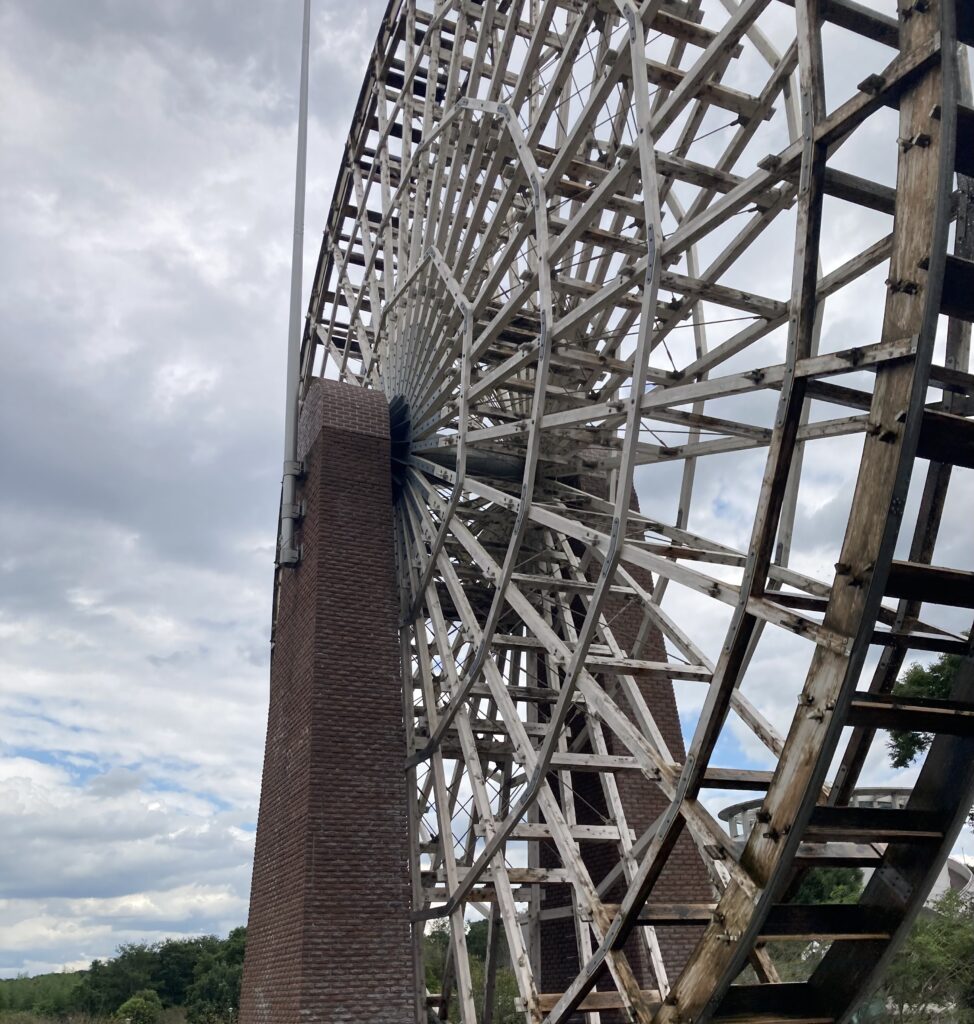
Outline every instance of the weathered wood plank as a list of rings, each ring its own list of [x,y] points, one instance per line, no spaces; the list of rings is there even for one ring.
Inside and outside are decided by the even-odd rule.
[[[882,859],[882,848],[868,843],[824,842],[802,842],[796,852],[794,864],[796,868],[841,867],[859,868],[864,867],[876,867]]]
[[[666,925],[679,925],[691,923],[711,923],[717,903],[666,903],[653,900],[646,903],[640,913],[639,924]]]
[[[627,770],[638,770],[640,766],[637,759],[630,756],[587,753],[555,752],[552,756],[552,767],[577,771],[584,771],[597,772]]]
[[[888,596],[959,607],[974,608],[974,572],[970,572],[923,564],[900,561],[892,561],[885,592]]]
[[[824,0],[822,15],[823,20],[893,48],[899,46],[899,26],[896,19],[876,11],[852,0]],[[782,0],[790,6],[795,6],[795,0]],[[965,0],[960,0],[961,5]]]
[[[592,991],[587,994],[577,1007],[579,1011],[593,1012],[624,1009],[626,1005],[618,992],[604,992]],[[557,1004],[562,995],[558,993],[540,993],[539,998],[540,1009],[544,1012],[550,1012]],[[641,994],[650,1006],[661,1003],[659,990],[643,990]]]
[[[703,782],[704,786],[723,789],[764,791],[770,784],[773,774],[769,771],[751,770],[731,768],[708,767],[705,773]]]
[[[948,255],[944,275],[941,310],[948,315],[974,324],[974,262],[955,255]]]
[[[898,647],[906,650],[927,651],[940,653],[965,655],[971,653],[971,641],[953,636],[925,633],[919,631],[893,630],[874,630],[870,643],[887,647]]]
[[[565,826],[565,831],[575,842],[596,841],[618,841],[621,833],[616,825],[583,825],[577,824],[569,826]],[[523,822],[514,826],[509,833],[510,838],[526,840],[552,839],[555,833],[551,826],[544,823]],[[635,840],[636,834],[630,829],[629,836],[631,840]],[[481,828],[477,826],[475,831]]]
[[[918,457],[944,464],[974,469],[974,421],[965,417],[932,410],[926,410],[923,417],[917,453]]]
[[[762,926],[761,936],[764,940],[819,941],[886,939],[890,937],[899,921],[899,915],[887,908],[864,906],[856,904],[779,904],[771,908]]]
[[[963,103],[958,105],[957,139],[956,143],[955,168],[959,174],[974,178],[974,108]],[[967,7],[972,10],[968,3]]]
[[[734,985],[727,991],[716,1014],[711,1018],[715,1024],[832,1024],[834,1017],[823,1004],[822,996],[809,986],[801,983],[781,983],[765,985]]]
[[[954,0],[957,20],[957,32],[959,41],[969,46],[974,46],[974,8],[968,0]]]
[[[859,692],[854,697],[850,706],[848,724],[872,728],[939,733],[948,735],[969,736],[974,735],[974,706],[949,700],[935,700],[892,694]]]
[[[889,842],[894,839],[901,841],[915,841],[938,840],[944,835],[941,823],[937,816],[928,812],[869,807],[853,807],[817,806],[813,810],[803,837],[807,841]]]

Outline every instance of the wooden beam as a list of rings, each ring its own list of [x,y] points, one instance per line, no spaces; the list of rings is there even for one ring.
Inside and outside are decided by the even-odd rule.
[[[577,1010],[584,1012],[594,1012],[626,1009],[626,1004],[618,992],[603,992],[593,991],[588,993],[578,1005]],[[562,995],[558,993],[540,993],[539,998],[539,1004],[542,1012],[550,1012],[557,1004]],[[643,990],[641,994],[649,1006],[657,1006],[661,1003],[659,990]]]
[[[896,193],[894,188],[880,184],[871,180],[832,168],[826,168],[823,190],[826,194],[860,206],[890,215],[895,214],[896,200]]]
[[[941,310],[949,316],[958,318],[974,324],[974,262],[952,254],[947,256],[947,262],[945,267]]]
[[[704,666],[688,665],[677,662],[660,662],[618,657],[614,658],[596,655],[588,657],[585,662],[586,667],[591,673],[617,675],[621,674],[642,676],[647,675],[655,675],[673,679],[709,681],[712,676],[712,671]]]
[[[974,706],[956,701],[927,699],[903,695],[857,692],[850,705],[848,724],[876,729],[925,732],[959,736],[974,736]]]
[[[817,806],[813,810],[803,837],[806,841],[841,840],[856,842],[888,842],[892,840],[912,842],[935,841],[942,837],[943,831],[939,818],[929,812],[869,807],[853,807]]]
[[[955,5],[957,24],[957,33],[959,41],[969,46],[974,46],[974,8],[968,0],[953,0]]]
[[[918,457],[944,464],[974,469],[974,420],[961,416],[927,409],[923,416],[917,452]]]
[[[772,907],[762,926],[761,935],[762,940],[813,941],[862,940],[888,939],[894,932],[900,916],[889,908],[843,904],[779,904]]]
[[[710,924],[718,904],[712,902],[698,903],[667,903],[653,900],[645,904],[639,916],[639,925],[650,924],[654,926],[691,924],[695,923]]]
[[[587,753],[557,752],[552,755],[551,764],[553,768],[568,769],[572,771],[595,772],[630,770],[639,770],[640,766],[637,758],[629,756]]]
[[[620,831],[616,825],[588,825],[577,824],[565,827],[565,832],[576,842],[591,842],[620,841]],[[531,840],[553,839],[554,834],[552,827],[544,823],[521,822],[513,827],[509,833],[510,839]],[[630,829],[630,839],[634,841],[637,835]],[[482,832],[479,826],[475,826],[475,831]]]
[[[822,7],[823,20],[893,48],[899,47],[899,26],[896,19],[873,10],[851,0],[824,0]],[[795,0],[781,0],[790,6],[795,7]],[[958,5],[963,6],[965,0],[958,0]]]
[[[888,596],[965,608],[974,608],[974,572],[950,569],[937,566],[894,560],[891,565],[885,591]]]
[[[974,177],[974,108],[964,103],[958,105],[957,116],[957,134],[955,160],[955,168],[959,174],[969,177]],[[958,5],[973,10],[969,4]]]
[[[790,982],[777,984],[733,985],[725,994],[716,1013],[711,1019],[716,1024],[831,1024],[836,1019],[823,1003],[822,996],[807,984]]]
[[[907,650],[926,651],[949,654],[966,655],[971,653],[972,645],[971,640],[949,635],[925,633],[919,631],[890,629],[892,630],[874,630],[871,639],[872,644],[888,647],[897,647]]]
[[[795,856],[794,866],[799,869],[826,867],[846,867],[851,868],[876,867],[882,860],[882,848],[866,842],[852,842],[831,841],[827,842],[804,842],[800,844]]]
[[[708,767],[705,773],[703,782],[704,786],[720,789],[755,791],[762,791],[767,789],[771,782],[773,775],[772,771],[766,771],[726,768]]]

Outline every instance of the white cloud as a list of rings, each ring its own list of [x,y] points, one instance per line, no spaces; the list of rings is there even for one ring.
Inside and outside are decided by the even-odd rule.
[[[153,941],[168,934],[223,930],[245,919],[253,833],[235,825],[239,812],[219,810],[211,799],[150,778],[148,774],[117,765],[100,774],[26,757],[0,757],[0,829],[6,838],[0,858],[4,897],[0,904],[0,974],[13,974],[29,963],[74,963],[81,953],[89,958],[108,953],[121,941]]]
[[[278,492],[299,24],[294,4],[173,1],[166,4],[14,0],[0,9],[0,223],[0,352],[7,377],[0,417],[0,453],[6,486],[0,504],[0,975],[84,964],[123,942],[226,929],[244,921],[264,731],[271,573]],[[320,0],[314,38],[306,266],[313,266],[340,152],[384,0],[356,5]],[[857,463],[856,442],[840,439],[809,444],[796,528],[796,567],[829,579]],[[747,547],[764,457],[762,452],[707,459],[699,467],[691,529],[738,548]],[[757,651],[745,692],[780,729],[787,730],[809,651],[793,638],[769,628]],[[875,299],[881,273],[853,293],[830,299],[822,346],[831,349],[876,340]],[[665,604],[714,658],[722,644],[730,609],[672,585]],[[965,471],[947,504],[937,561],[972,567],[967,518],[974,498],[973,475]],[[793,212],[783,215],[757,248],[763,294],[782,297],[789,288]],[[877,234],[879,221],[830,204],[825,228],[832,267]],[[673,521],[681,466],[665,465],[638,474],[644,512]],[[708,412],[764,422],[776,396],[715,402]],[[727,363],[727,371],[777,359],[782,332]],[[763,764],[765,750],[732,718],[730,753]],[[838,100],[862,77],[859,54],[828,74]],[[878,746],[866,764],[865,782],[890,785],[910,776],[891,772]],[[681,709],[690,721],[704,698],[699,684],[679,687]],[[748,151],[749,157],[781,148],[770,123]],[[751,265],[734,268],[727,282],[754,288]],[[850,171],[882,174],[880,148],[866,171],[849,153]],[[794,17],[783,8],[768,11],[783,26]],[[713,342],[733,334],[734,324],[713,330]]]
[[[266,708],[270,598],[278,483],[291,224],[300,11],[287,3],[130,5],[16,0],[0,10],[0,131],[5,139],[0,155],[0,344],[6,377],[0,417],[0,456],[6,482],[0,505],[0,975],[84,965],[122,942],[228,929],[246,918]],[[335,0],[316,5],[306,260],[313,265],[337,164],[382,5],[375,0],[349,11]]]

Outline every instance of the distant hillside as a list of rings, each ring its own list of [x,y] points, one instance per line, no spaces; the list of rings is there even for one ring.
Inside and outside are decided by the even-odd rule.
[[[79,971],[43,974],[32,977],[20,977],[12,979],[0,980],[0,1011],[22,1011],[31,1013],[57,1015],[63,1007],[69,1003],[87,972]]]
[[[120,946],[114,958],[93,961],[87,971],[55,973],[0,981],[0,1024],[38,1024],[42,1021],[71,1022],[127,1021],[131,1024],[177,1024],[186,1020],[193,1024],[228,1024],[236,1019],[246,935],[245,928],[237,928],[222,940],[214,936],[167,940],[157,944],[136,943]]]

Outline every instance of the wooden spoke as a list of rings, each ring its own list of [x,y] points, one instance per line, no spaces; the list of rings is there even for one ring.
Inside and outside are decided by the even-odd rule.
[[[974,117],[963,49],[974,37],[963,0],[930,0],[911,6],[824,0],[391,0],[380,28],[337,179],[312,291],[301,357],[301,398],[320,375],[383,392],[391,403],[414,951],[419,985],[426,923],[443,917],[451,931],[441,992],[417,994],[416,1018],[491,1022],[499,968],[512,970],[525,1022],[834,1021],[847,1019],[915,914],[974,794],[974,667],[969,629],[974,590],[969,549],[938,543],[947,513],[974,473],[974,371],[969,360],[974,288]],[[892,808],[865,806],[855,797],[869,750],[880,730],[918,730],[934,737],[916,785]],[[807,908],[780,902],[797,873],[826,864],[877,867],[858,905]],[[955,692],[941,702],[892,694],[899,671],[916,652],[961,654]],[[836,943],[805,985],[781,983],[768,940]],[[733,838],[711,814],[714,794],[745,790],[761,800],[752,831]],[[488,920],[484,1005],[478,1004],[465,929],[471,913]],[[696,879],[678,894],[664,880],[679,870]],[[731,985],[749,963],[759,984]],[[831,516],[825,538],[814,530],[821,509]]]

